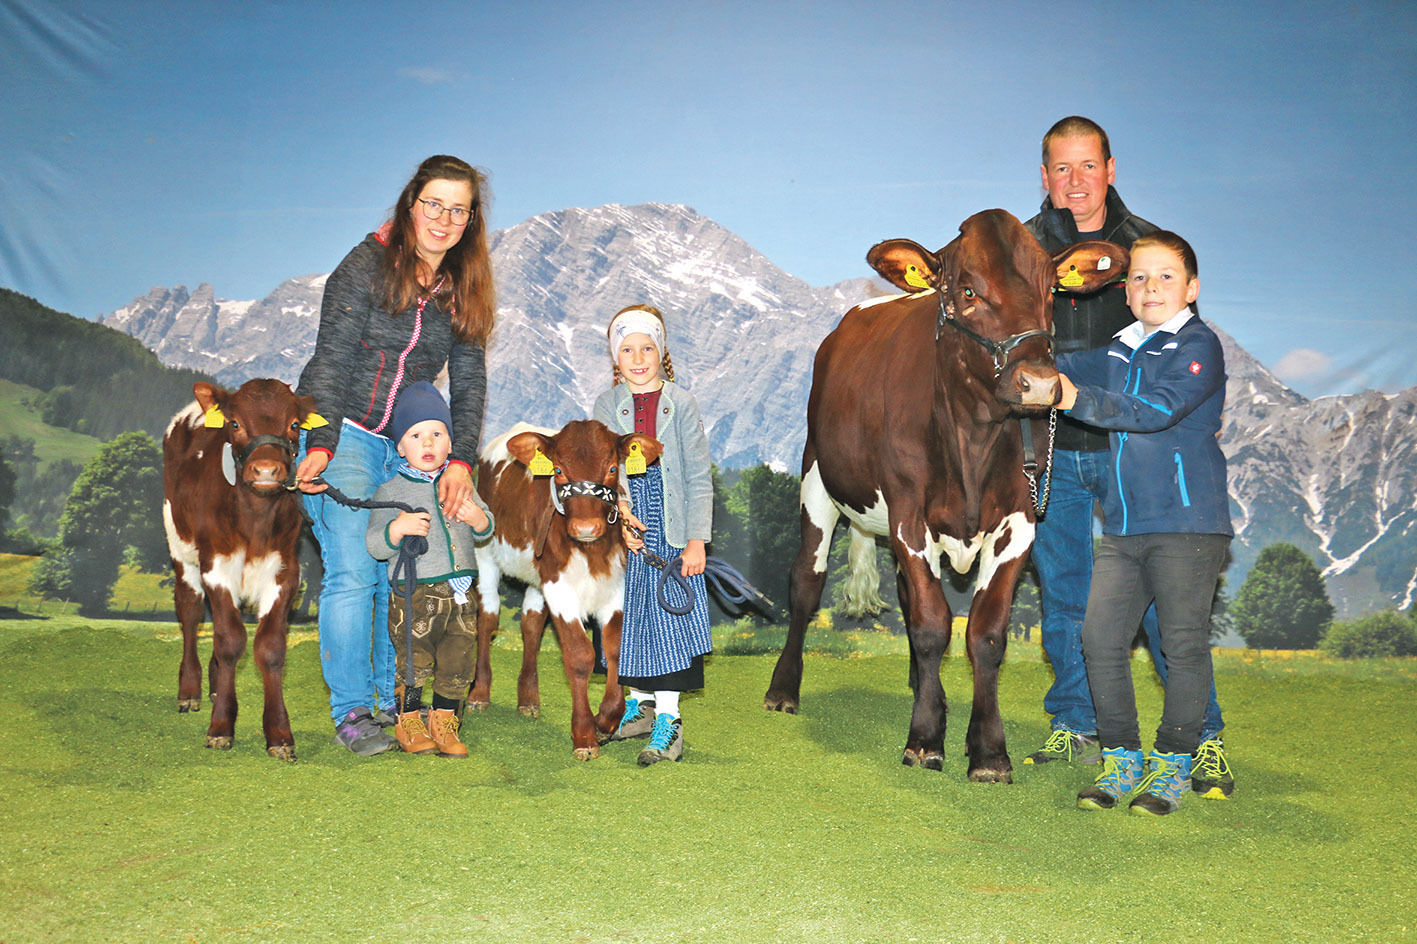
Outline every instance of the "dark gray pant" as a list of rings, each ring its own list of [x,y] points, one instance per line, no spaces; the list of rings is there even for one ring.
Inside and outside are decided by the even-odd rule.
[[[1163,753],[1190,753],[1197,747],[1213,679],[1209,636],[1211,607],[1219,573],[1228,555],[1229,536],[1209,534],[1159,533],[1128,536],[1104,535],[1096,556],[1082,637],[1088,680],[1096,710],[1100,745],[1141,750],[1135,697],[1131,673],[1131,647],[1140,620],[1152,601],[1156,602],[1161,645],[1169,669],[1162,717],[1153,749]]]

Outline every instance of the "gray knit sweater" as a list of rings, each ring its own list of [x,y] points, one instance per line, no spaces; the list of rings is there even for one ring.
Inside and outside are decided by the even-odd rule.
[[[379,487],[374,494],[375,501],[396,501],[427,510],[433,518],[428,537],[428,551],[417,559],[417,582],[421,584],[439,582],[458,576],[471,576],[477,573],[474,552],[474,541],[488,541],[495,525],[490,511],[480,497],[474,492],[473,499],[487,515],[489,524],[485,533],[478,539],[468,524],[444,518],[438,504],[436,484],[399,474]],[[397,509],[375,509],[370,512],[370,521],[366,536],[366,545],[373,558],[390,561],[390,576],[397,561],[399,546],[388,539],[388,527],[401,512]]]
[[[382,308],[378,268],[385,248],[372,232],[347,255],[326,281],[315,351],[300,377],[296,392],[314,397],[317,410],[330,424],[308,432],[307,448],[335,451],[345,417],[376,433],[385,434],[398,391],[416,380],[434,381],[446,363],[449,373],[453,447],[451,457],[475,469],[483,419],[486,390],[485,351],[481,344],[466,344],[455,340],[449,315],[430,301],[419,315],[416,306],[394,316]]]

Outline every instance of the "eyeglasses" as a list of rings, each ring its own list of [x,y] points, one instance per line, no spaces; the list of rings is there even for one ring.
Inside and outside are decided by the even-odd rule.
[[[423,213],[428,220],[439,220],[445,212],[449,215],[451,223],[459,226],[467,224],[475,211],[460,207],[449,207],[434,199],[416,198],[417,202],[423,204]]]

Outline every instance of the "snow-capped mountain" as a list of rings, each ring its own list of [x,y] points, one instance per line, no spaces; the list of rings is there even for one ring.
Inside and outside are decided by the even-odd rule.
[[[685,206],[649,204],[565,210],[538,216],[490,236],[498,297],[498,324],[489,346],[489,391],[484,440],[523,420],[554,427],[587,414],[596,395],[610,383],[611,367],[605,332],[609,317],[629,303],[651,303],[665,312],[676,375],[699,399],[716,462],[729,469],[763,463],[796,473],[805,436],[805,406],[816,347],[848,308],[885,290],[865,276],[818,289],[785,273],[731,232]],[[1393,396],[1365,393],[1310,401],[1287,388],[1222,332],[1230,378],[1222,445],[1230,461],[1230,487],[1237,534],[1228,579],[1233,594],[1261,548],[1280,540],[1308,552],[1327,574],[1331,593],[1342,614],[1391,604],[1412,605],[1417,589],[1417,387]],[[102,320],[139,338],[166,363],[204,370],[233,386],[253,376],[276,376],[293,384],[313,348],[324,275],[291,279],[259,303],[217,300],[211,287],[156,289]]]

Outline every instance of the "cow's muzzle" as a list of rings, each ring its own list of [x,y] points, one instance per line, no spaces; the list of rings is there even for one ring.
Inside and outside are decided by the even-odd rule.
[[[606,504],[609,509],[605,517],[605,525],[615,525],[619,519],[619,511],[615,491],[608,486],[594,481],[573,481],[559,486],[553,477],[550,481],[551,498],[557,513],[567,517],[565,502],[573,498],[584,497],[596,498]],[[588,543],[599,539],[605,533],[598,518],[594,522],[568,521],[567,533],[572,538],[583,543]]]

